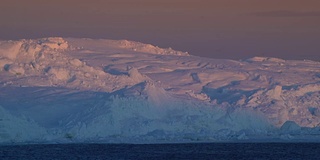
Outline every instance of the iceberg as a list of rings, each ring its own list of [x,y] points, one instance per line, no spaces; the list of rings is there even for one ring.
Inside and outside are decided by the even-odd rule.
[[[177,51],[170,48],[164,49],[148,44],[124,40],[115,40],[50,37],[38,39],[11,41],[0,41],[0,143],[80,143],[87,142],[110,143],[161,143],[194,142],[255,141],[319,141],[319,132],[320,83],[319,70],[320,62],[310,61],[285,60],[268,57],[256,57],[245,60],[220,60],[193,56],[185,52]]]

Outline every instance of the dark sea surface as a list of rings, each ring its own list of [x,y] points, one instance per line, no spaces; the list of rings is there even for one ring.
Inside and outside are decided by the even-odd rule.
[[[51,159],[79,160],[84,159],[94,160],[105,159],[320,159],[320,143],[190,143],[186,144],[44,144],[22,145],[4,145],[0,146],[0,160],[16,160]]]

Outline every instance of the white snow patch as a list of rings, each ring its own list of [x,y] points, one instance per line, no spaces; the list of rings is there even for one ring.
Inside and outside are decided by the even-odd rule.
[[[0,57],[2,57],[7,58],[11,60],[15,60],[17,56],[19,53],[21,46],[24,43],[20,41],[14,41],[16,42],[10,41],[1,41],[0,44]]]
[[[53,67],[49,69],[48,74],[53,76],[58,80],[65,81],[69,80],[71,76],[69,71],[67,69],[63,68],[56,68],[54,67],[53,69]]]

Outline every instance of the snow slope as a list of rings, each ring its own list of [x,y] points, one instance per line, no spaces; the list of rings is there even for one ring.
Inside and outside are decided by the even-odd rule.
[[[164,49],[148,44],[123,40],[101,40],[52,37],[32,40],[6,41],[0,41],[0,143],[31,142],[39,143],[66,142],[140,143],[212,141],[263,140],[307,140],[316,141],[320,140],[320,62],[310,61],[289,61],[275,58],[257,57],[240,61],[202,58],[168,48]]]

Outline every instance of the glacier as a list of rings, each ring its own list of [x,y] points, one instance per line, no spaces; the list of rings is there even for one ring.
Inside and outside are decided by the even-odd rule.
[[[159,143],[249,141],[309,141],[314,142],[320,140],[320,62],[305,60],[286,60],[269,57],[257,57],[241,60],[213,59],[194,56],[188,53],[127,40],[116,40],[50,37],[46,38],[11,41],[0,41],[0,143],[92,143]]]

